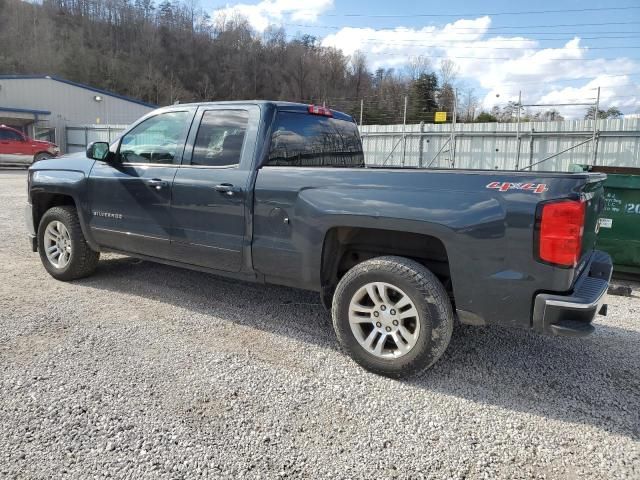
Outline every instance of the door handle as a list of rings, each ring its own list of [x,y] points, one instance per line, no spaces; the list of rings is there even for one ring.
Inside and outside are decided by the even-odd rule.
[[[153,179],[147,180],[147,184],[151,187],[156,188],[154,189],[159,190],[168,185],[168,182],[160,179],[155,178]]]
[[[215,186],[214,187],[215,190],[219,192],[228,196],[232,196],[240,192],[240,189],[231,184],[227,183],[222,183],[224,184],[219,184]]]

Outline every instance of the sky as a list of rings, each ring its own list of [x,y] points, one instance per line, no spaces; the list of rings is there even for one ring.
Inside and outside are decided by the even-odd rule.
[[[367,55],[369,69],[392,68],[401,70],[418,57],[428,58],[436,72],[444,59],[453,59],[458,69],[457,84],[460,95],[473,88],[484,109],[504,105],[510,100],[517,100],[521,91],[523,104],[593,103],[600,86],[600,108],[618,107],[625,114],[640,114],[640,0],[606,1],[579,0],[523,2],[500,0],[469,1],[345,0],[267,0],[220,4],[214,0],[203,0],[203,8],[218,14],[236,12],[244,15],[259,33],[270,25],[283,26],[290,39],[307,33],[318,37],[322,45],[338,47],[348,56],[359,50]],[[587,106],[557,106],[557,110],[567,118],[581,118]],[[528,107],[531,113],[548,107]]]

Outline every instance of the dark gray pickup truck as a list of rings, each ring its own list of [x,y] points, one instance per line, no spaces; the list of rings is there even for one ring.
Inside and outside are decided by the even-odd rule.
[[[414,374],[431,366],[447,349],[455,320],[472,325],[499,324],[530,329],[544,334],[578,336],[592,332],[594,315],[606,312],[603,302],[613,268],[608,254],[594,250],[602,199],[603,174],[374,168],[366,166],[357,127],[350,116],[321,107],[279,102],[254,101],[180,105],[156,110],[135,123],[113,144],[98,142],[89,145],[86,153],[37,162],[29,170],[27,220],[33,251],[38,251],[46,270],[56,279],[71,281],[93,273],[101,251],[119,252],[149,260],[259,282],[280,284],[319,292],[324,305],[331,310],[339,344],[359,363],[375,373],[396,377]]]

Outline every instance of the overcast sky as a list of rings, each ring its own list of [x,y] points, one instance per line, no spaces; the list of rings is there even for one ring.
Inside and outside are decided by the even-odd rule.
[[[413,58],[420,56],[429,57],[435,70],[443,59],[452,58],[459,68],[458,81],[461,88],[474,87],[485,108],[516,99],[521,89],[524,103],[586,103],[594,101],[596,87],[601,86],[601,107],[617,106],[625,113],[640,113],[640,2],[636,0],[617,1],[597,1],[589,0],[518,2],[502,0],[486,0],[482,2],[381,0],[356,1],[312,0],[266,0],[258,2],[229,3],[221,9],[244,14],[256,30],[262,31],[270,25],[284,26],[290,38],[310,33],[321,39],[322,45],[339,47],[348,56],[359,49],[367,55],[370,68],[387,67],[402,68]],[[557,107],[566,117],[581,117],[585,107]],[[213,10],[222,8],[215,0],[204,0],[204,7]]]

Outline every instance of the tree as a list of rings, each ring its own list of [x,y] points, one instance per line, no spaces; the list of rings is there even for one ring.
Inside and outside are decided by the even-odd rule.
[[[410,58],[408,63],[405,69],[408,77],[411,81],[415,81],[419,79],[422,75],[427,74],[431,71],[431,62],[427,57],[423,56],[416,56]]]
[[[440,81],[442,85],[449,85],[453,86],[455,83],[459,69],[456,63],[452,59],[447,58],[442,61],[440,65]]]
[[[524,108],[518,105],[518,102],[514,101],[509,101],[502,109],[501,115],[498,117],[501,122],[515,122],[518,117],[518,110],[520,110],[521,117],[524,112]]]
[[[408,110],[408,123],[417,123],[421,121],[433,121],[433,112],[438,111],[438,104],[437,100],[438,90],[438,80],[435,73],[423,73],[416,80],[411,83],[410,91],[409,95],[410,103]]]
[[[476,117],[475,122],[478,123],[494,123],[498,122],[498,118],[492,114],[484,111],[481,111],[479,115]]]
[[[455,85],[454,83],[458,72],[458,68],[454,61],[450,59],[446,59],[441,62],[439,74],[440,87],[438,95],[438,102],[440,110],[452,113],[457,109],[456,100]]]
[[[414,57],[405,70],[379,69],[372,75],[364,54],[357,52],[349,57],[336,48],[323,47],[316,37],[304,34],[289,40],[281,27],[270,26],[261,33],[254,30],[246,18],[237,12],[225,8],[206,14],[199,5],[199,0],[44,0],[28,2],[17,0],[0,0],[0,72],[7,74],[52,74],[159,105],[167,105],[175,102],[249,99],[247,98],[323,102],[358,117],[360,110],[360,99],[364,100],[363,117],[366,123],[392,124],[402,122],[405,95],[409,95],[409,121],[433,121],[433,112],[440,108],[451,111],[456,68],[452,62],[442,62],[436,76],[426,56]]]
[[[617,107],[613,106],[606,110],[598,109],[598,118],[601,119],[609,119],[609,118],[613,119],[620,118],[623,114]],[[593,120],[595,110],[595,106],[590,106],[587,110],[585,114],[584,119],[589,120]]]
[[[466,88],[461,96],[459,104],[459,113],[460,121],[465,122],[473,122],[479,102],[478,98],[475,95],[475,90],[472,88]]]
[[[527,121],[563,121],[564,117],[555,109],[551,109],[543,112],[537,112],[531,116],[526,116],[524,120]]]
[[[350,72],[353,79],[355,90],[354,92],[355,98],[361,98],[363,88],[369,74],[367,68],[366,57],[361,51],[356,51],[352,56],[350,60]]]

